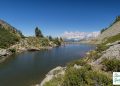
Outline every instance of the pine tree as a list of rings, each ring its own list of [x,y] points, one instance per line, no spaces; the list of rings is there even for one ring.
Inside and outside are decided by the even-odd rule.
[[[35,29],[35,33],[36,37],[43,37],[41,30],[37,27]]]
[[[52,41],[53,40],[52,36],[49,36],[49,40]]]

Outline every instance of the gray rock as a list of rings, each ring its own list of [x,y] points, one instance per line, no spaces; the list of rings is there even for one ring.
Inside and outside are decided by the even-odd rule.
[[[7,49],[0,49],[0,57],[3,56],[7,56],[9,53]]]
[[[105,58],[114,59],[115,58],[120,60],[120,44],[115,44],[115,45],[108,47],[110,48],[105,51],[104,52],[102,56],[94,62],[91,64],[100,64],[103,59]]]
[[[44,86],[45,83],[51,80],[55,77],[58,77],[59,75],[63,76],[65,73],[66,67],[63,67],[59,66],[53,69],[49,72],[48,73],[45,78],[40,84],[40,85],[37,84],[36,86]]]

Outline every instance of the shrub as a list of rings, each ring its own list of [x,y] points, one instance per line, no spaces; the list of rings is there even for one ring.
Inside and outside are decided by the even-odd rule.
[[[105,67],[106,72],[107,71],[118,72],[120,71],[120,60],[116,59],[107,59],[107,58],[103,60],[102,63]]]
[[[14,48],[8,50],[11,51],[9,52],[16,53],[16,49]]]
[[[44,86],[57,86],[61,84],[62,84],[63,78],[63,76],[59,76],[55,77],[51,80],[45,83]]]
[[[98,71],[89,71],[86,76],[86,82],[88,86],[112,86],[112,81],[111,77],[108,76],[102,72]]]
[[[86,64],[87,62],[88,61],[84,58],[79,59],[81,60],[75,60],[67,64],[67,67],[71,67],[75,65],[76,64],[77,65],[81,65],[82,66]]]
[[[40,45],[43,46],[49,46],[49,39],[45,38],[40,38]]]
[[[108,38],[103,39],[106,40],[103,44],[104,44],[104,45],[108,43],[112,43],[116,41],[120,40],[120,33],[116,35]]]
[[[89,61],[92,61],[90,60],[94,61],[98,59],[99,57],[100,59],[101,53],[100,55],[99,51],[95,50],[91,51],[87,54],[87,56]]]
[[[53,43],[54,43],[58,46],[62,45],[61,44],[61,42],[59,38],[58,37],[54,39],[53,38]]]
[[[87,70],[83,69],[76,69],[72,67],[68,69],[67,68],[66,72],[63,83],[63,86],[79,86],[85,84],[85,80],[84,82],[85,76],[85,71]]]
[[[3,28],[0,28],[0,48],[5,48],[9,47],[9,46],[14,44],[20,40],[20,38],[16,35],[10,32],[10,31]]]
[[[98,44],[96,50],[98,53],[102,53],[101,52],[106,50],[107,48],[108,50],[108,46],[107,46],[103,44],[99,44],[99,46]]]
[[[81,69],[76,69],[72,67],[67,70],[66,71],[66,72],[62,86],[112,86],[112,79],[102,72],[90,70],[86,67],[82,67]]]

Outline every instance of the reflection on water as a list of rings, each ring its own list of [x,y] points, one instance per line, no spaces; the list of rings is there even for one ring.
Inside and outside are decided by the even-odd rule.
[[[61,66],[65,66],[66,63],[71,61],[74,60],[78,59],[83,56],[84,56],[86,52],[90,50],[95,48],[95,46],[94,45],[82,44],[73,44],[69,45],[63,46],[55,48],[54,48],[50,50],[44,50],[32,52],[26,52],[19,54],[13,55],[5,62],[1,64],[0,65],[0,86],[29,86],[33,84],[40,83],[40,82],[45,76],[45,74],[53,68],[60,65]]]

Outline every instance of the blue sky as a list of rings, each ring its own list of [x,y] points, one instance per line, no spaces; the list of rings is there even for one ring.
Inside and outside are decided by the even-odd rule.
[[[0,0],[0,19],[2,19],[6,21],[15,27],[19,29],[23,32],[24,35],[34,35],[34,29],[37,25],[42,30],[43,34],[47,35],[58,36],[65,32],[66,31],[72,31],[72,32],[76,31],[87,32],[98,31],[103,28],[108,26],[108,25],[112,23],[116,16],[120,15],[120,0]]]

